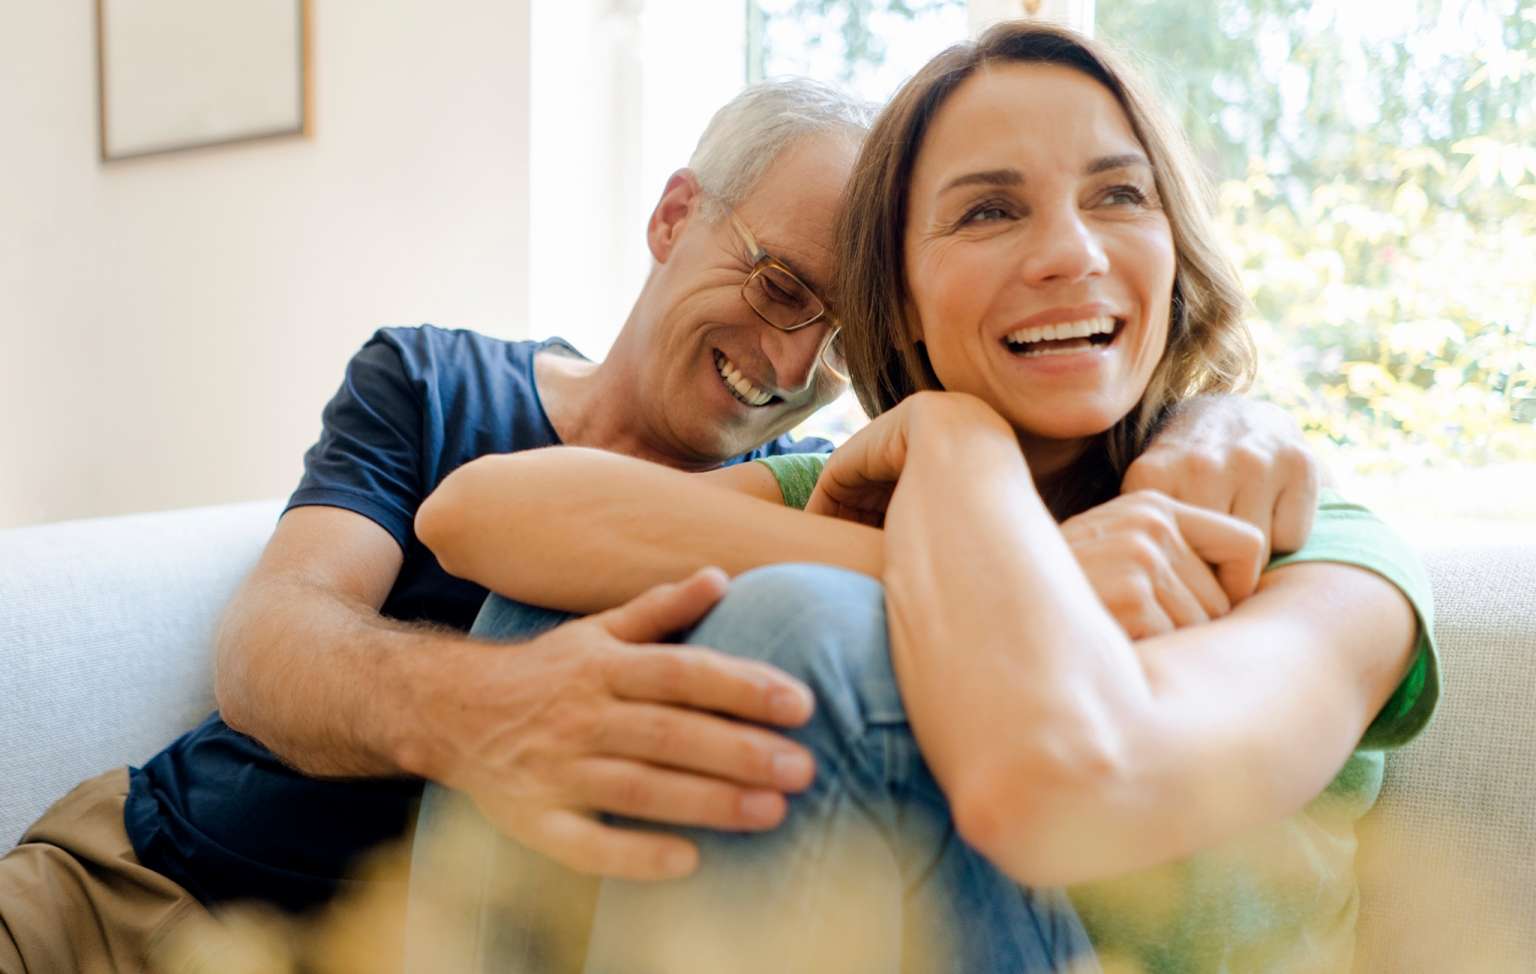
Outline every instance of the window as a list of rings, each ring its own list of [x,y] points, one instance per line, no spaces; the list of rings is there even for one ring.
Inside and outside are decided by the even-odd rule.
[[[1251,321],[1262,355],[1256,391],[1295,414],[1350,493],[1426,537],[1536,535],[1536,171],[1536,0],[1438,0],[1344,4],[1311,0],[1044,0],[1047,10],[1131,49],[1178,115],[1216,185],[1219,214],[1255,306]],[[754,0],[748,14],[749,60],[763,74],[799,72],[843,82],[868,97],[881,98],[943,45],[1027,0]],[[844,412],[815,418],[812,428],[841,435],[859,420]]]

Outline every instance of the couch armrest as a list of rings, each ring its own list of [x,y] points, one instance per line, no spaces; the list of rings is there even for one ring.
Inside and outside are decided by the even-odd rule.
[[[1381,801],[1361,826],[1361,895],[1358,971],[1526,970],[1536,952],[1536,654],[1536,546],[1479,545],[1435,548],[1423,552],[1434,585],[1443,692],[1436,717],[1419,739],[1389,757]]]
[[[225,506],[61,523],[0,532],[0,702],[0,850],[9,849],[29,824],[80,780],[118,765],[142,762],[213,709],[211,639],[220,612],[270,536],[282,506],[275,500]]]

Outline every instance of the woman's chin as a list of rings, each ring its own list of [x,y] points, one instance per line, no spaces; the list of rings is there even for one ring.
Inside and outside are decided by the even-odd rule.
[[[1042,415],[1035,409],[1024,411],[1003,411],[1022,441],[1052,441],[1066,443],[1085,441],[1105,433],[1128,413],[1119,411],[1075,409],[1069,412],[1059,412]]]

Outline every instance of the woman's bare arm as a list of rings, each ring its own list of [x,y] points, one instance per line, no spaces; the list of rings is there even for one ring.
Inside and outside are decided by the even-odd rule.
[[[416,518],[416,532],[448,572],[520,601],[587,614],[619,605],[656,584],[685,578],[702,566],[719,566],[732,576],[765,564],[794,561],[830,564],[877,576],[881,568],[882,543],[877,529],[784,508],[774,476],[761,464],[747,463],[702,474],[688,473],[616,454],[569,446],[479,458],[451,474],[425,502]]]
[[[885,515],[887,601],[894,663],[915,732],[968,840],[1014,876],[1032,885],[1075,883],[1181,857],[1254,825],[1293,813],[1328,785],[1406,670],[1415,636],[1414,612],[1398,589],[1369,571],[1335,564],[1299,564],[1266,574],[1257,592],[1220,620],[1137,642],[1130,641],[1103,608],[1038,496],[1010,428],[980,401],[946,396],[939,409],[909,425],[902,448],[864,450],[891,473],[891,453],[900,454],[899,475]]]

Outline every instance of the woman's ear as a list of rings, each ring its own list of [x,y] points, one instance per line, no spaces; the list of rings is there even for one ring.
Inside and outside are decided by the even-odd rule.
[[[660,264],[668,260],[689,220],[697,214],[703,198],[703,191],[692,169],[683,168],[676,171],[669,178],[660,199],[653,210],[647,226],[647,245],[654,259]]]

